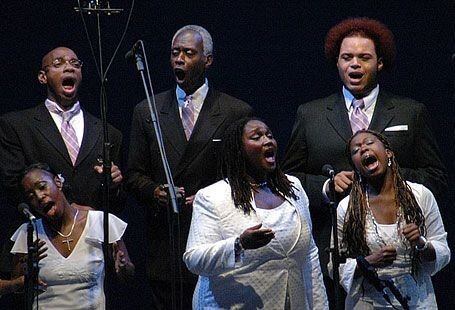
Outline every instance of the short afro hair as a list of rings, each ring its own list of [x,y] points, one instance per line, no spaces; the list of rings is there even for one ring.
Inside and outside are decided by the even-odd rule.
[[[335,65],[337,61],[341,44],[344,38],[354,36],[358,36],[371,39],[374,42],[377,56],[381,58],[385,69],[389,69],[393,66],[395,59],[396,49],[393,35],[389,28],[382,23],[376,20],[364,17],[357,18],[350,18],[342,21],[330,29],[325,40],[325,54],[327,59],[330,63]]]

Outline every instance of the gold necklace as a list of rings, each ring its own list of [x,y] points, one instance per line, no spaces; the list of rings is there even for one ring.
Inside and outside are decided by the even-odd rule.
[[[65,235],[58,230],[56,229],[52,226],[50,226],[53,230],[57,232],[61,237],[66,238],[66,239],[62,241],[62,243],[66,243],[68,248],[68,251],[71,251],[70,242],[73,242],[74,240],[69,238],[72,234],[75,226],[77,215],[78,217],[79,209],[77,209],[73,219],[73,223],[69,233]]]

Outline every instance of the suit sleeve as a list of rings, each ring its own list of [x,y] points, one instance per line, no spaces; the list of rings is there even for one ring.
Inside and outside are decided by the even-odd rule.
[[[152,178],[153,174],[152,168],[150,164],[150,146],[147,140],[146,134],[144,126],[145,120],[143,115],[141,115],[139,107],[136,107],[133,116],[131,131],[129,152],[128,159],[128,165],[126,183],[127,190],[131,192],[139,202],[146,204],[154,204],[155,201],[153,193],[156,187],[160,184]]]
[[[414,144],[416,148],[415,153],[416,158],[414,166],[410,167],[406,167],[405,163],[401,164],[401,170],[404,178],[409,181],[422,184],[429,188],[434,195],[438,198],[441,198],[447,190],[448,186],[448,177],[447,172],[441,158],[439,149],[436,143],[435,138],[429,125],[428,112],[423,104],[417,115],[417,119],[415,127],[416,133]]]
[[[305,173],[307,170],[308,152],[305,129],[305,124],[306,122],[304,112],[304,105],[302,105],[298,108],[296,120],[285,154],[283,165],[283,172],[296,176],[300,181],[309,196],[311,202],[313,201],[322,199],[322,187],[327,178],[324,176]]]
[[[0,122],[0,176],[3,188],[7,193],[9,197],[12,201],[19,202],[21,198],[21,194],[19,188],[19,182],[18,177],[26,165],[24,155],[19,137],[11,123],[7,118],[1,117]]]
[[[115,214],[120,212],[124,209],[126,202],[126,193],[124,189],[124,182],[122,182],[118,185],[113,185],[110,194],[110,212],[115,213]],[[116,129],[112,127],[110,129],[113,134],[111,134],[112,147],[111,152],[111,160],[114,164],[118,166],[123,176],[124,174],[121,165],[122,161],[121,157],[122,151],[122,136],[121,132]]]

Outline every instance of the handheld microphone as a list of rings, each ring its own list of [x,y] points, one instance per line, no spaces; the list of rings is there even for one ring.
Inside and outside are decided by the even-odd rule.
[[[141,40],[137,40],[132,47],[125,55],[125,59],[127,60],[134,59],[137,52],[141,47]]]
[[[386,301],[391,304],[390,298],[387,293],[386,286],[392,293],[401,305],[405,310],[409,309],[408,303],[409,297],[407,296],[404,297],[395,285],[393,281],[389,279],[384,280],[380,280],[374,268],[366,260],[364,256],[358,256],[356,260],[360,270],[363,275],[376,289],[378,291],[382,294]]]
[[[18,206],[18,211],[23,214],[31,221],[35,221],[36,219],[36,218],[30,211],[29,206],[25,203],[20,203]]]
[[[385,291],[386,287],[384,284],[379,278],[373,266],[366,260],[364,256],[359,256],[356,258],[357,264],[362,274],[375,289],[382,294],[385,300],[389,303],[391,303],[390,297],[388,295],[386,289]]]
[[[335,170],[334,170],[333,166],[332,166],[329,164],[325,164],[322,168],[322,174],[331,178],[333,178],[335,174]]]

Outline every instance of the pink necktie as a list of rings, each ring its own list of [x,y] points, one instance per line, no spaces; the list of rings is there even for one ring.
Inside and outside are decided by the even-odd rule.
[[[185,99],[184,105],[182,109],[182,122],[185,133],[187,140],[189,140],[194,127],[194,105],[192,101],[192,96],[190,95],[191,96],[186,96]]]
[[[61,135],[64,141],[68,151],[71,160],[74,166],[78,155],[79,150],[79,146],[75,130],[70,123],[73,116],[77,114],[80,110],[80,108],[76,108],[75,110],[62,112],[63,111],[55,111],[62,117],[61,130]]]
[[[363,99],[358,100],[354,99],[352,103],[352,105],[354,109],[351,115],[350,121],[353,134],[362,129],[367,129],[369,125],[368,117],[362,109],[365,107]]]

